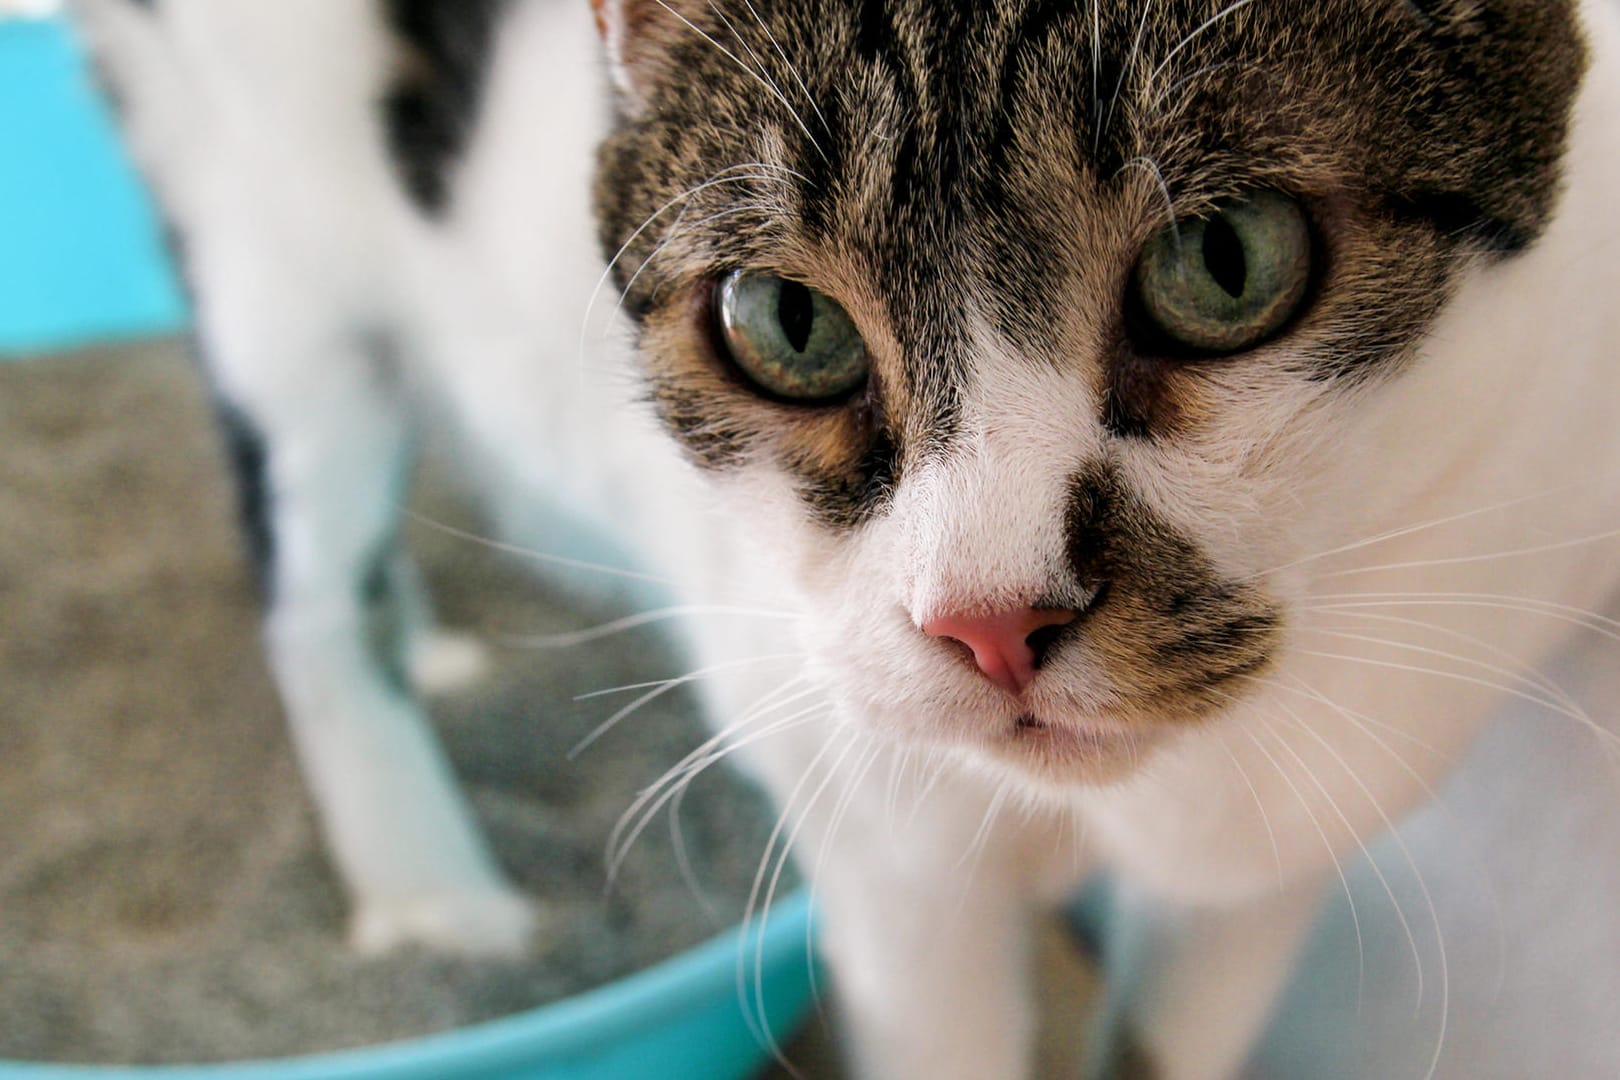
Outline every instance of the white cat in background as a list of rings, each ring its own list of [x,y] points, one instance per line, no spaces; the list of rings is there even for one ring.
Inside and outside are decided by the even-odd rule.
[[[987,318],[974,325],[972,377],[955,403],[957,448],[910,459],[879,514],[852,527],[813,521],[799,483],[766,452],[705,471],[683,460],[642,398],[641,367],[602,341],[617,297],[604,284],[588,193],[612,75],[630,115],[644,105],[657,52],[716,7],[606,0],[597,6],[611,62],[604,65],[584,2],[338,4],[325,0],[80,0],[84,23],[124,109],[130,141],[176,226],[198,300],[198,332],[231,433],[267,578],[269,649],[309,782],[353,902],[355,943],[372,949],[411,941],[474,953],[521,949],[535,927],[535,902],[510,890],[493,866],[396,663],[469,654],[435,647],[426,603],[394,543],[416,413],[444,411],[497,490],[542,490],[629,538],[695,602],[778,609],[787,619],[694,618],[710,706],[783,805],[823,906],[824,938],[860,1074],[873,1080],[1014,1080],[1030,1070],[1027,933],[1031,912],[1105,869],[1145,902],[1158,924],[1114,981],[1108,1017],[1135,1031],[1165,1080],[1220,1080],[1241,1070],[1342,861],[1431,798],[1503,699],[1532,700],[1579,724],[1586,714],[1537,668],[1576,625],[1612,629],[1590,613],[1620,578],[1612,535],[1620,518],[1619,325],[1620,33],[1608,3],[1579,6],[1592,60],[1576,106],[1556,215],[1526,251],[1470,264],[1403,371],[1350,392],[1255,381],[1254,438],[1183,452],[1114,439],[1096,418],[1091,384],[1013,352]],[[1105,718],[1127,693],[1107,650],[1086,652],[1083,629],[1039,667],[1034,634],[1134,602],[1108,581],[1048,576],[1074,541],[1057,513],[1076,475],[1105,453],[1154,516],[1197,538],[1202,560],[1236,589],[1261,581],[1277,600],[1281,645],[1202,722],[1164,731]],[[1366,1072],[1321,1059],[1298,1075],[1524,1076],[1525,1062],[1580,1061],[1558,1075],[1597,1080],[1620,1059],[1599,1045],[1620,1005],[1596,1003],[1552,1038],[1523,1037],[1570,999],[1555,985],[1520,996],[1521,1016],[1467,1025],[1473,1047],[1431,1039]],[[764,75],[798,42],[748,36],[757,3],[737,8],[729,57],[785,101],[798,91]],[[414,150],[456,149],[444,173],[413,172],[378,117],[429,122]],[[749,163],[709,163],[716,199],[731,167],[782,180],[781,141],[760,137]],[[1613,922],[1566,924],[1603,966],[1620,967]],[[646,331],[646,349],[689,361],[686,323],[673,316]],[[1363,910],[1394,900],[1398,888],[1353,868],[1342,884]],[[888,345],[856,283],[842,299],[879,363]],[[445,99],[392,99],[399,79],[441,66]],[[1396,909],[1416,951],[1440,916],[1422,898]],[[648,240],[682,217],[689,180],[648,211]],[[1430,1013],[1451,988],[1430,963]],[[1442,4],[1388,3],[1420,21]],[[672,246],[668,261],[695,260],[702,245]],[[1143,205],[1163,206],[1145,165]],[[1595,734],[1587,748],[1599,760],[1614,736]],[[1262,457],[1264,475],[1232,475]]]

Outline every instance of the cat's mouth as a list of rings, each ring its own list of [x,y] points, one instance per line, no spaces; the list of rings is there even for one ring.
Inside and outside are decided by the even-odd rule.
[[[1098,780],[1129,767],[1137,760],[1140,748],[1135,734],[1091,725],[1048,719],[1029,710],[1017,715],[1000,739],[992,740],[996,751],[1025,768],[1033,768],[1038,773],[1066,780]]]

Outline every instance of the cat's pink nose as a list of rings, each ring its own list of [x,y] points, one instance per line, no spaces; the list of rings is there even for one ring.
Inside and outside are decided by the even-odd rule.
[[[1013,694],[1020,694],[1033,679],[1049,637],[1039,631],[1066,625],[1076,618],[1075,612],[1063,609],[1039,609],[1026,607],[984,615],[945,614],[925,621],[920,628],[930,636],[955,640],[968,648],[981,672],[995,684]]]

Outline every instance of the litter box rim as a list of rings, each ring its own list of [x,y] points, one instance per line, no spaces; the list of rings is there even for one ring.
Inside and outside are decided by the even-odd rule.
[[[747,979],[748,1007],[738,1000],[739,962],[751,973],[757,957],[767,1030],[774,1038],[789,1035],[808,1011],[814,993],[812,912],[807,889],[774,903],[761,922],[736,926],[669,959],[599,987],[521,1013],[448,1031],[362,1048],[291,1057],[196,1065],[126,1066],[0,1061],[0,1080],[504,1080],[509,1077],[530,1080],[602,1080],[679,1074],[673,1059],[659,1057],[668,1050],[694,1045],[719,1024],[745,1024],[756,1042],[754,1061],[715,1063],[702,1076],[744,1075],[767,1058],[769,1041],[757,1032],[759,1011],[753,978]]]

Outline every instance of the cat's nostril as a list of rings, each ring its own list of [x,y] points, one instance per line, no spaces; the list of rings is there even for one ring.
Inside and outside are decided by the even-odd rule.
[[[1038,670],[1043,666],[1048,652],[1063,632],[1068,623],[1047,625],[1036,630],[1026,637],[1025,642],[1031,651],[1033,667]]]
[[[1063,609],[1020,608],[986,615],[945,614],[924,621],[920,627],[928,635],[964,645],[981,673],[992,682],[1013,694],[1020,694],[1033,679],[1041,661],[1064,626],[1075,620],[1076,613]]]

